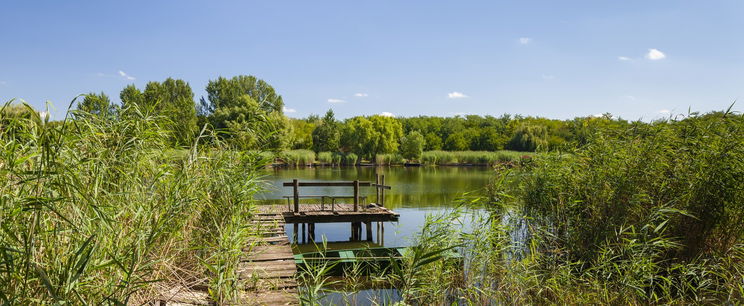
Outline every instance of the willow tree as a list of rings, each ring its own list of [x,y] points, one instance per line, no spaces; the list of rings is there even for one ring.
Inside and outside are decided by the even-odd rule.
[[[355,117],[351,118],[346,121],[342,140],[342,144],[347,150],[365,158],[372,159],[378,154],[391,153],[397,152],[399,141],[403,134],[402,124],[397,119],[390,117],[378,115],[367,117]]]

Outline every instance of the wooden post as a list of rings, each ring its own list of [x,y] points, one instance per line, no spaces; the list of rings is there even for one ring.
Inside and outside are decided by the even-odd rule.
[[[356,180],[354,182],[354,211],[356,212],[358,211],[359,199],[359,182],[360,181]]]
[[[302,242],[303,244],[307,243],[307,225],[308,224],[304,223],[302,225]]]
[[[378,205],[379,204],[380,198],[380,187],[379,189],[380,181],[380,175],[376,173],[375,174],[376,179],[375,181],[376,187],[375,185],[376,195],[375,201]]]
[[[384,193],[385,193],[384,188],[379,188],[380,196],[380,200],[378,204],[383,207],[384,207],[384,202],[385,198]],[[385,184],[385,174],[381,175],[380,184],[384,186]]]
[[[313,242],[315,241],[315,223],[311,223],[309,224],[308,225],[308,232],[309,240]]]
[[[298,242],[298,232],[299,228],[298,227],[298,223],[294,223],[293,226],[293,242],[296,243]]]
[[[379,241],[380,241],[380,245],[383,245],[384,247],[384,223],[381,222],[381,231]]]
[[[294,212],[297,213],[299,212],[299,183],[297,179],[293,179],[293,185],[294,205]]]
[[[372,241],[372,225],[371,221],[367,221],[369,222],[365,222],[366,236],[367,241]]]

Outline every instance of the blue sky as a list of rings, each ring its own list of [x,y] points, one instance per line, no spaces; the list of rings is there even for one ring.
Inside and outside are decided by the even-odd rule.
[[[81,93],[104,91],[117,101],[120,89],[132,83],[141,88],[149,81],[174,77],[188,81],[199,99],[209,79],[250,73],[268,81],[283,95],[290,116],[301,117],[333,108],[339,117],[367,114],[390,113],[399,116],[477,114],[521,114],[563,119],[608,112],[627,119],[651,119],[692,110],[702,111],[721,110],[744,95],[744,1],[643,1],[190,1],[3,1],[0,6],[0,102],[19,97],[42,110],[47,100],[53,102],[52,118],[61,119],[71,99]],[[744,109],[742,100],[735,109]]]

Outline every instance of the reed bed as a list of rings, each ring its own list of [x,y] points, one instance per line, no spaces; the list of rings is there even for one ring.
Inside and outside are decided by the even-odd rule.
[[[597,134],[583,147],[567,154],[551,153],[536,155],[522,167],[508,168],[496,172],[487,197],[463,197],[457,209],[428,217],[425,225],[413,239],[411,249],[400,264],[374,279],[392,284],[399,294],[379,304],[402,303],[416,305],[582,304],[741,304],[744,299],[744,167],[744,116],[720,112],[701,116],[692,113],[687,119],[635,126],[614,137]],[[464,265],[452,264],[441,256],[453,248],[463,255]],[[354,292],[356,280],[350,279],[346,288]]]
[[[430,151],[424,152],[421,158],[422,163],[428,165],[490,165],[490,166],[507,163],[517,164],[523,161],[523,159],[528,159],[534,155],[534,153],[520,152],[514,151],[503,150],[494,152],[488,151]]]
[[[4,183],[0,185],[0,301],[5,304],[141,304],[153,301],[170,288],[179,287],[206,286],[213,301],[220,303],[234,301],[241,286],[236,268],[251,231],[244,223],[251,215],[254,194],[259,190],[256,170],[267,162],[260,155],[229,150],[215,138],[210,139],[212,149],[205,152],[198,143],[208,135],[201,135],[189,150],[175,153],[169,147],[169,131],[162,127],[166,119],[139,109],[123,109],[121,118],[115,120],[74,112],[62,123],[47,122],[29,107],[20,115],[5,110],[18,107],[7,103],[0,112],[0,175]]]
[[[310,166],[314,164],[316,160],[316,154],[311,150],[299,149],[301,150],[296,150],[284,151],[277,154],[277,158],[287,165],[296,167],[303,166]]]

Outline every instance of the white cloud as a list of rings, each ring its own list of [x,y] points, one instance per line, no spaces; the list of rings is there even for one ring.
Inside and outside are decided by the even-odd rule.
[[[287,108],[286,106],[282,108],[285,113],[296,113],[296,109],[291,108]]]
[[[346,101],[341,99],[331,98],[327,99],[328,104],[329,103],[336,104],[341,103],[345,103]]]
[[[455,92],[448,93],[448,98],[451,99],[455,99],[468,98],[469,96],[461,92],[453,91]]]
[[[388,112],[383,112],[378,115],[380,115],[386,117],[394,117],[396,116],[392,113]]]
[[[118,73],[119,75],[127,80],[135,80],[136,78],[132,76],[128,75],[128,74],[121,70],[119,70]]]
[[[368,94],[366,93],[355,93],[354,96],[357,97],[368,97]]]
[[[628,57],[624,56],[620,56],[619,55],[618,60],[623,61],[631,61],[632,59]]]
[[[667,109],[666,109],[659,110],[659,113],[662,114],[670,114],[671,112],[671,111]]]
[[[646,58],[650,60],[660,60],[665,58],[666,56],[665,54],[657,49],[652,49],[654,48],[650,49],[646,55]]]
[[[518,39],[520,44],[524,45],[528,44],[532,42],[532,39],[527,37],[522,37]]]
[[[557,78],[553,75],[548,75],[544,74],[540,77],[542,77],[542,79],[547,80],[553,80]]]
[[[604,114],[598,113],[600,114],[594,114],[590,116],[592,117],[599,118],[604,117]]]

